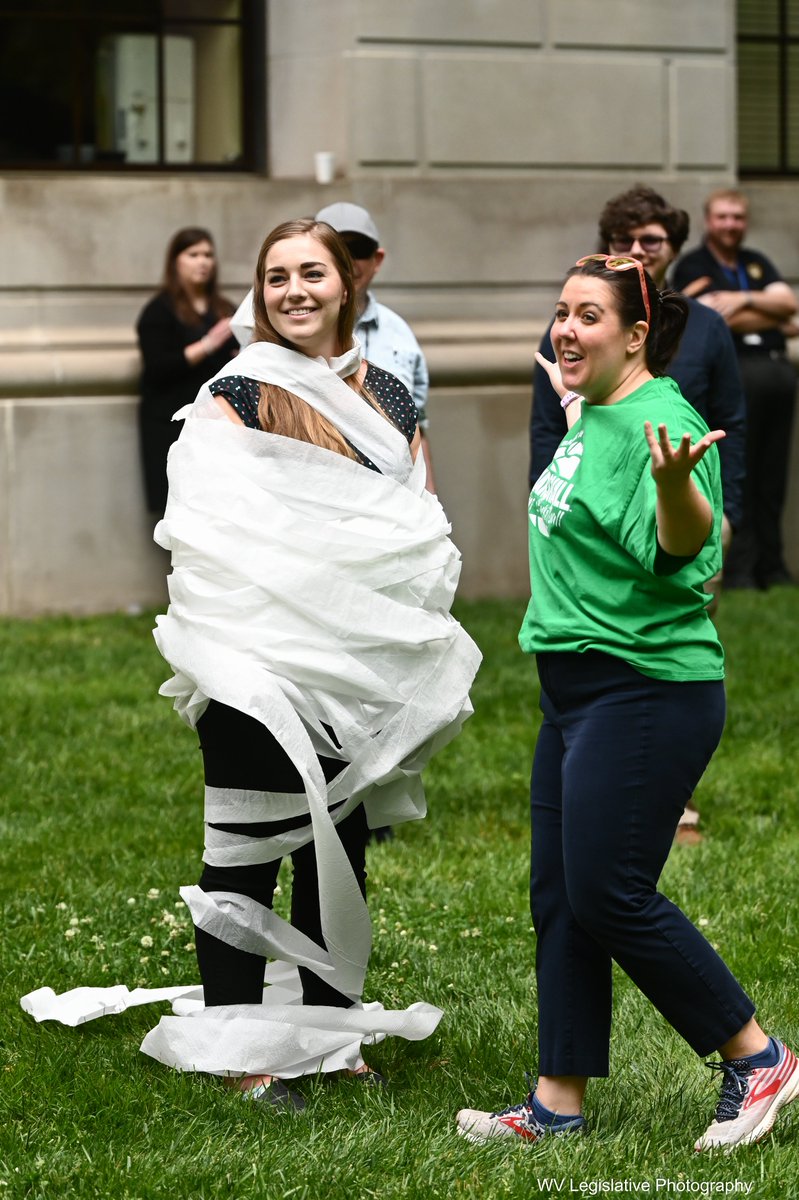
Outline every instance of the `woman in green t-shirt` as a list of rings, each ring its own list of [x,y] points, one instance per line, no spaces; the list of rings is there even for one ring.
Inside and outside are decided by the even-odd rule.
[[[554,458],[532,489],[529,507],[531,599],[520,634],[521,648],[536,655],[544,718],[537,743],[531,785],[532,826],[531,907],[537,938],[536,965],[539,1013],[539,1080],[524,1102],[499,1112],[460,1111],[458,1130],[472,1140],[586,1132],[582,1106],[588,1077],[607,1076],[611,1019],[611,966],[614,959],[698,1055],[720,1053],[723,1084],[714,1120],[695,1144],[698,1150],[752,1143],[767,1134],[779,1109],[799,1095],[799,1062],[783,1043],[766,1035],[754,1018],[755,1007],[714,949],[680,910],[656,889],[680,817],[720,740],[724,722],[723,652],[707,609],[703,584],[719,568],[722,503],[716,443],[724,431],[711,431],[664,373],[682,335],[688,307],[677,293],[659,292],[639,261],[591,254],[571,269],[557,304],[551,337],[558,364],[545,364],[565,406],[570,427]]]

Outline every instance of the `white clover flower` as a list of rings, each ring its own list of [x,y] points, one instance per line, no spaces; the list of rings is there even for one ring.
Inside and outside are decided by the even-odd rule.
[[[56,910],[61,911],[66,911],[68,907],[66,903],[62,901],[55,905]]]
[[[153,938],[149,935],[143,935],[140,939],[140,944],[142,947],[149,948],[153,946]]]
[[[507,916],[505,919],[505,923],[509,924],[515,922],[515,917],[511,916]]]
[[[168,926],[176,924],[177,918],[173,912],[165,909],[166,910],[162,910],[161,923]]]
[[[177,908],[186,907],[185,902],[183,899],[179,899],[175,902],[174,907]]]
[[[149,961],[149,956],[142,956],[139,960],[140,964],[144,965],[148,963]]]
[[[277,884],[276,885],[274,889],[274,895],[280,895],[282,894],[282,890],[281,885]]]
[[[194,942],[189,942],[184,945],[184,950],[188,952],[194,952],[196,947]]]
[[[137,902],[135,897],[129,897],[126,902],[128,906],[132,906],[136,904]]]
[[[708,918],[704,917],[700,917],[697,923],[699,927],[704,927],[708,926],[710,922],[709,922]]]
[[[162,966],[161,969],[161,973],[165,975],[169,975],[169,970],[166,966]]]
[[[80,925],[80,920],[76,917],[72,917],[69,922],[70,926],[75,927]]]
[[[109,966],[106,962],[101,965],[101,972],[106,974],[109,970]]]
[[[430,943],[427,948],[428,948],[428,951],[433,952],[433,953],[438,951],[438,947],[436,944]]]
[[[165,949],[161,951],[161,957],[168,957],[172,954],[171,953],[168,949]]]
[[[400,929],[399,932],[399,936],[401,937],[405,937],[408,935],[408,931],[405,929]]]
[[[399,967],[399,962],[395,961],[393,961],[390,965],[391,969],[398,969]]]
[[[158,899],[160,896],[160,889],[152,887],[148,890],[147,895],[147,899]]]
[[[81,925],[89,924],[93,923],[93,917],[84,917],[79,920]]]
[[[68,927],[64,932],[64,936],[68,939],[72,939],[77,936],[78,930],[73,927]]]

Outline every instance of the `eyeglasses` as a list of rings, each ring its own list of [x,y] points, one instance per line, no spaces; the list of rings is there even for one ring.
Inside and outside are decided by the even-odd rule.
[[[356,235],[343,235],[343,239],[353,260],[365,260],[371,258],[378,248],[378,244],[366,236]]]
[[[609,242],[609,247],[612,253],[624,255],[628,254],[636,240],[644,252],[654,253],[660,250],[664,242],[668,240],[666,236],[646,234],[636,238],[628,236],[614,236]]]
[[[640,261],[632,258],[612,255],[598,254],[586,255],[576,262],[575,266],[580,267],[594,261],[603,263],[606,269],[616,271],[625,271],[634,268],[638,271],[647,324],[651,325],[651,312],[647,289],[647,283],[644,268]]]

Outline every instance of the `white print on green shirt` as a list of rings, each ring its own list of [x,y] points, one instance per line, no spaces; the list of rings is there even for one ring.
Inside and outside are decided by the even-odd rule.
[[[531,523],[545,536],[549,536],[551,529],[561,524],[565,514],[571,511],[568,499],[574,487],[573,477],[581,461],[583,450],[583,436],[581,431],[572,439],[559,446],[552,461],[536,482],[531,492],[528,510]]]

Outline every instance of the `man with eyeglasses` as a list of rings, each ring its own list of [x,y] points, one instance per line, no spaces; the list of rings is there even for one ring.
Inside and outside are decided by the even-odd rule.
[[[742,374],[747,408],[747,473],[742,526],[733,544],[725,569],[725,586],[766,588],[792,582],[784,559],[781,523],[787,487],[791,439],[797,382],[795,369],[787,357],[785,331],[797,333],[791,322],[799,307],[795,294],[766,256],[742,246],[747,231],[748,202],[737,190],[725,189],[712,192],[705,201],[705,234],[702,245],[679,260],[674,273],[675,286],[721,316],[732,334]]]

